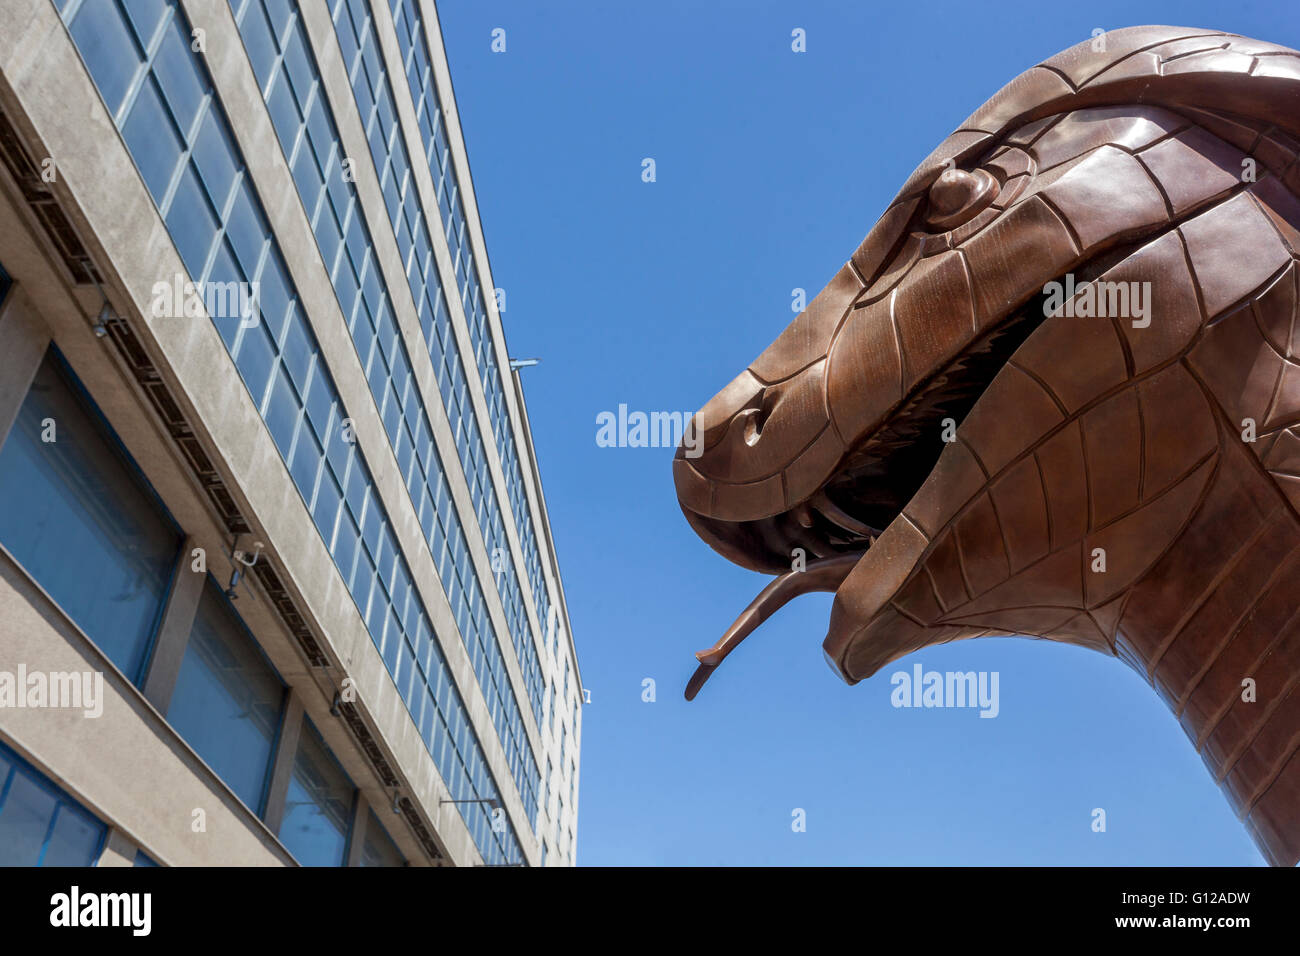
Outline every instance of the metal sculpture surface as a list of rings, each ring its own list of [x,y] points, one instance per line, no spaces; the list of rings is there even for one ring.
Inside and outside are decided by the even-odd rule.
[[[1118,657],[1142,674],[1166,701],[1271,863],[1294,865],[1300,855],[1300,352],[1296,258],[1300,253],[1300,53],[1268,43],[1195,28],[1141,27],[1104,34],[1026,71],[988,101],[919,166],[852,257],[773,344],[696,414],[699,457],[678,451],[673,470],[681,507],[697,533],[719,553],[746,568],[780,574],[700,661],[688,698],[747,634],[784,602],[810,590],[836,592],[824,651],[833,669],[852,684],[919,648],[964,638],[1017,634],[1076,644]],[[808,555],[807,570],[791,571],[795,548]]]

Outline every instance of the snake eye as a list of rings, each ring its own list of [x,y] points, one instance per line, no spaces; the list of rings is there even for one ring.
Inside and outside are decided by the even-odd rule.
[[[999,182],[993,175],[982,169],[971,172],[958,169],[946,169],[936,180],[929,191],[929,202],[930,212],[926,222],[927,226],[936,231],[947,231],[969,220],[989,206],[999,191]]]

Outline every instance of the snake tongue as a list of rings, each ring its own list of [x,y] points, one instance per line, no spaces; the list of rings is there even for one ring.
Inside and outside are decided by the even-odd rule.
[[[781,608],[797,597],[812,592],[835,592],[863,557],[862,552],[832,557],[814,562],[802,570],[793,570],[778,576],[767,584],[712,647],[698,652],[694,655],[700,663],[687,685],[684,696],[688,700],[693,700],[713,672],[744,639]]]

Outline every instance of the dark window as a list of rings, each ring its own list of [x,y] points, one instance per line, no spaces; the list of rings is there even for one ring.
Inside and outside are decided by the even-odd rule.
[[[375,814],[371,811],[369,813],[359,865],[365,867],[399,867],[405,864],[404,857],[383,828]]]
[[[205,585],[167,714],[168,721],[247,806],[258,814],[261,810],[282,709],[284,686],[221,591],[209,576]]]
[[[5,746],[0,743],[0,866],[93,866],[99,857],[108,828],[46,777]]]
[[[279,838],[300,863],[306,866],[341,866],[344,861],[355,789],[310,721],[304,717],[301,735],[294,761]]]
[[[90,406],[53,349],[44,360],[0,454],[0,542],[130,680],[138,680],[164,604],[180,542],[179,533],[103,421]]]

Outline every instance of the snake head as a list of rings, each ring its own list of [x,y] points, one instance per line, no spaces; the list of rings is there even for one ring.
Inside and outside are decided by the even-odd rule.
[[[1108,34],[1101,49],[1087,41],[1025,72],[981,107],[920,164],[846,263],[780,336],[694,416],[695,443],[679,448],[673,464],[678,501],[691,526],[714,550],[743,567],[783,575],[804,555],[810,568],[826,566],[814,588],[788,584],[745,614],[744,634],[773,611],[778,596],[830,588],[837,592],[825,649],[834,670],[852,683],[920,646],[984,634],[1025,634],[1073,641],[1115,653],[1102,610],[1148,565],[1139,562],[1096,583],[1085,574],[1086,556],[1120,516],[1150,514],[1159,498],[1163,517],[1123,530],[1133,554],[1161,553],[1203,487],[1219,440],[1214,410],[1185,365],[1173,365],[1230,294],[1241,299],[1291,261],[1279,234],[1296,201],[1284,175],[1296,158],[1282,130],[1295,132],[1300,76],[1294,51],[1210,31],[1144,26]],[[1061,302],[1111,287],[1134,288],[1123,313],[1079,318]],[[1117,436],[1137,451],[1114,481],[1101,444]],[[1241,176],[1249,150],[1272,137],[1278,143],[1253,180]],[[1156,426],[1182,431],[1178,443],[1151,432]],[[717,666],[717,646],[700,661]]]

